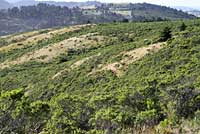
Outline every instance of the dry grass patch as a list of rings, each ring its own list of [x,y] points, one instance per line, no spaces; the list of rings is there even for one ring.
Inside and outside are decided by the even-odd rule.
[[[32,60],[40,62],[48,62],[54,58],[64,53],[68,53],[66,52],[70,49],[78,49],[89,48],[98,44],[104,41],[104,37],[97,35],[97,33],[88,33],[90,34],[83,35],[79,37],[73,37],[62,41],[58,43],[52,44],[46,47],[40,49],[33,52],[30,52],[20,57],[15,60],[11,61],[5,61],[4,63],[0,64],[0,68],[4,68],[13,65],[23,64],[24,63]],[[81,63],[76,63],[77,65]],[[75,64],[74,66],[76,66]],[[88,39],[89,38],[91,39]]]
[[[90,26],[88,25],[76,25],[78,26],[73,26],[65,28],[59,29],[54,30],[49,32],[37,35],[31,37],[26,39],[23,41],[18,42],[10,44],[11,45],[5,46],[0,48],[0,52],[3,51],[8,51],[13,49],[22,48],[26,45],[27,46],[32,45],[38,42],[39,41],[46,40],[51,38],[56,35],[60,35],[66,33],[66,32],[70,32],[78,30],[86,26]],[[24,36],[23,34],[22,37]],[[18,36],[20,36],[19,34]]]
[[[38,35],[40,32],[38,31],[34,31],[26,33],[25,33],[18,35],[14,35],[2,36],[1,39],[7,39],[5,40],[9,43],[15,42],[15,43],[26,39],[30,37]]]

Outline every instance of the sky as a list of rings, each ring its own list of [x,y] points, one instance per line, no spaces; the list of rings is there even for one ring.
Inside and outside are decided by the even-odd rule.
[[[135,3],[140,3],[145,2],[155,4],[169,6],[179,6],[194,7],[200,7],[200,0],[96,0],[98,1],[110,3],[128,3],[126,2],[130,3],[128,2]],[[87,0],[47,0],[50,1],[67,1],[65,2],[73,1],[80,2],[89,1]],[[20,1],[18,0],[7,0],[10,1]],[[42,0],[37,0],[40,1]],[[90,0],[92,1],[94,0]]]
[[[155,4],[169,6],[180,6],[195,7],[200,7],[200,0],[97,0],[103,2],[108,2],[113,3],[111,2],[117,3],[115,2],[122,3],[129,2],[134,3],[138,3],[145,2]],[[86,0],[53,0],[56,1],[69,1],[67,2],[72,1],[88,1]]]

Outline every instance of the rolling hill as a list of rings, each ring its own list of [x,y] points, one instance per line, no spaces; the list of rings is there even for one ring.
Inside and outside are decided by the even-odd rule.
[[[195,16],[170,8],[161,6],[144,3],[136,4],[102,4],[98,2],[92,2],[70,3],[51,2],[51,3],[45,2],[49,4],[41,3],[37,5],[28,6],[24,6],[20,8],[15,7],[6,11],[0,11],[0,35],[4,35],[13,33],[22,32],[28,31],[36,29],[57,27],[73,25],[82,24],[93,23],[97,24],[102,23],[115,22],[128,21],[132,22],[132,21],[136,22],[153,21],[174,20],[185,19],[194,19]],[[24,3],[31,3],[33,0],[21,2],[19,4],[28,5]],[[59,3],[65,6],[55,6],[60,4]]]
[[[170,21],[138,23],[118,23],[96,24],[79,25],[54,29],[47,29],[25,33],[5,36],[0,37],[0,133],[76,133],[80,134],[91,133],[120,133],[124,134],[141,133],[151,134],[155,133],[164,134],[169,133],[198,134],[200,130],[200,60],[199,62],[200,54],[200,20],[190,20],[186,21]]]

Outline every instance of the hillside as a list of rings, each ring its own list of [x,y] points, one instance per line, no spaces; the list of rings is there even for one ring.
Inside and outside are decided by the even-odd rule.
[[[126,12],[131,12],[129,13],[132,17],[132,20],[150,20],[161,19],[159,20],[165,19],[169,20],[184,19],[190,19],[194,17],[195,16],[189,15],[188,17],[187,13],[168,7],[156,5],[145,3],[137,3],[135,4],[109,4],[108,6],[111,10],[112,11],[116,11],[123,14],[123,12],[128,13]]]
[[[128,21],[133,22],[156,21],[186,19],[194,19],[195,16],[170,8],[145,3],[139,4],[101,4],[97,2],[92,2],[70,3],[61,3],[67,6],[58,6],[60,2],[56,3],[57,2],[50,2],[52,3],[45,2],[49,4],[41,3],[37,5],[29,6],[24,6],[20,8],[15,7],[6,11],[0,11],[0,35],[4,35],[13,33],[22,32],[28,31],[36,29],[48,28],[66,26],[93,23],[97,24],[102,23],[115,22]],[[26,3],[30,3],[32,0],[28,1],[23,1]],[[27,5],[22,2],[19,4]],[[74,7],[76,5],[79,7]]]
[[[0,37],[0,92],[0,133],[84,133],[110,133],[122,133],[126,134],[137,133],[152,134],[156,132],[160,134],[172,133],[177,134],[181,133],[188,134],[198,134],[200,130],[200,67],[200,63],[199,59],[200,55],[200,20],[192,20],[183,22],[179,21],[136,23],[116,23],[92,25],[82,25],[69,27],[65,27],[60,29],[48,29],[13,35]]]

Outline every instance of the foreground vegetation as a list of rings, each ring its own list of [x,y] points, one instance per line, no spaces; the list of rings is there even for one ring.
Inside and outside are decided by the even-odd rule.
[[[0,62],[14,61],[25,54],[30,52],[39,50],[66,39],[77,37],[91,33],[98,33],[98,37],[110,37],[104,39],[104,41],[85,47],[78,46],[69,49],[64,53],[46,62],[34,60],[27,61],[16,65],[11,64],[5,68],[1,68],[0,73],[0,132],[3,133],[93,133],[152,133],[200,133],[200,78],[199,74],[200,70],[200,20],[192,20],[183,22],[179,21],[169,22],[133,23],[123,23],[101,24],[94,26],[87,26],[78,31],[67,32],[61,35],[56,35],[49,39],[35,43],[34,45],[28,46],[24,44],[19,48],[11,49],[8,51],[0,51],[1,58]],[[113,70],[105,70],[93,72],[101,67],[110,63],[118,62],[128,56],[120,53],[128,52],[132,50],[154,44],[159,42],[165,42],[162,49],[157,52],[151,52],[141,59],[121,68],[122,73],[119,77]],[[72,69],[72,66],[76,62],[86,58],[90,59]],[[1,38],[1,42],[6,42],[9,38]],[[9,46],[9,44],[0,46],[3,47]],[[58,77],[53,76],[59,73]],[[93,38],[92,34],[89,38]]]

